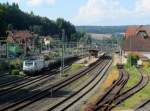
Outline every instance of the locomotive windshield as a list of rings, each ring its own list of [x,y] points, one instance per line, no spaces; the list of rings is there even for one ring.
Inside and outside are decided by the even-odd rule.
[[[33,62],[27,61],[25,63],[26,66],[32,66],[33,64]]]

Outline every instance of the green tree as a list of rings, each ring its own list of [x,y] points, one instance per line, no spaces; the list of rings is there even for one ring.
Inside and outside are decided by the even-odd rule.
[[[128,55],[127,63],[128,67],[129,65],[134,66],[132,65],[137,65],[137,62],[139,59],[138,55],[132,53]]]
[[[18,5],[19,4],[13,3],[11,6],[9,3],[5,3],[5,4],[0,3],[0,25],[1,23],[0,31],[0,35],[3,36],[4,36],[7,29],[11,29],[10,25],[14,27],[12,28],[15,30],[30,30],[34,32],[39,35],[43,36],[54,35],[59,35],[61,38],[62,29],[66,30],[65,31],[66,38],[65,38],[68,42],[73,40],[77,41],[79,39],[75,38],[75,33],[76,35],[76,37],[80,37],[76,31],[76,30],[75,26],[68,21],[65,20],[61,18],[59,18],[55,21],[51,20],[46,17],[35,16],[33,12],[29,13],[24,13],[26,12],[21,11]]]

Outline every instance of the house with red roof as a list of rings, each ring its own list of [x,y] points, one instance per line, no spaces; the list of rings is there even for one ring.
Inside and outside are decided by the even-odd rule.
[[[34,40],[35,34],[27,30],[15,30],[11,31],[7,31],[7,43],[11,44],[11,49],[17,49],[13,52],[18,52],[18,50],[23,50],[25,55],[26,53],[27,55],[27,52],[34,48]],[[17,46],[16,45],[19,46],[19,49],[15,47]],[[13,43],[14,45],[12,45]]]
[[[11,43],[15,43],[24,44],[26,42],[31,42],[33,38],[34,34],[33,36],[33,33],[27,30],[18,30],[20,31],[15,30],[13,31],[7,31],[8,37],[7,36],[7,41]]]
[[[126,31],[125,34],[125,40],[123,48],[124,54],[125,56],[132,52],[132,53],[136,53],[140,58],[144,59],[149,58],[150,60],[150,26],[146,25],[145,26],[143,25],[139,26],[129,26]]]

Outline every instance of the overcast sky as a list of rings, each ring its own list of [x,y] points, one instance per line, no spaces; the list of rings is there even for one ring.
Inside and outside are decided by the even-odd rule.
[[[146,24],[150,24],[150,0],[0,0],[1,3],[4,3],[8,1],[10,3],[15,2],[19,4],[19,6],[23,11],[28,12],[33,11],[36,15],[45,16],[49,18],[54,20],[59,17],[61,17],[71,22],[76,25],[133,25],[133,24],[137,25]]]

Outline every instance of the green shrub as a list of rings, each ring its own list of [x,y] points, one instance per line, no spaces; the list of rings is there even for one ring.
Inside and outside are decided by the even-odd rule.
[[[44,55],[44,60],[49,60],[50,58],[50,56],[48,55]]]
[[[137,62],[139,59],[138,55],[132,53],[128,55],[127,62],[127,66],[129,66],[132,65],[130,66],[137,65]]]
[[[150,65],[149,61],[143,61],[143,63],[142,64],[144,69],[147,68],[149,68],[150,66]]]
[[[10,65],[12,69],[21,69],[23,62],[22,60],[17,58],[18,59],[11,60],[9,61],[9,65]]]
[[[26,76],[26,74],[24,72],[20,71],[19,74],[21,76]]]
[[[19,75],[20,71],[15,69],[14,68],[11,72],[11,75]]]
[[[59,53],[57,52],[49,52],[49,56],[51,57],[55,57],[59,56]]]

